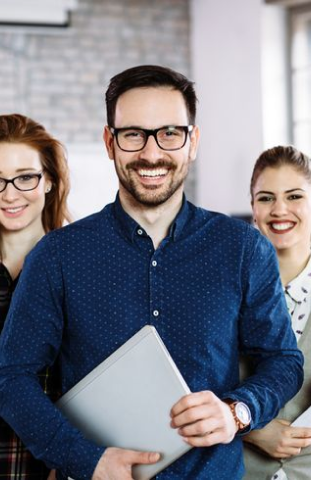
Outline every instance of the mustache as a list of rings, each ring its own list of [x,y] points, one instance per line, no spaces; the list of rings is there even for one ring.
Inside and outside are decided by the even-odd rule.
[[[137,160],[127,164],[126,169],[128,170],[133,169],[137,170],[138,169],[144,169],[142,168],[150,169],[165,168],[169,169],[174,170],[177,168],[175,164],[173,162],[165,160],[159,160],[158,162],[154,163],[144,159],[140,159],[142,160]]]

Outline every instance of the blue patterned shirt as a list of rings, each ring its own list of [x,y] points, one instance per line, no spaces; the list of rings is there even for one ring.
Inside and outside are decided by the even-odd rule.
[[[241,399],[249,405],[253,418],[252,427],[261,427],[276,415],[280,407],[296,393],[302,382],[302,356],[298,350],[287,312],[274,250],[270,243],[247,223],[198,208],[185,200],[167,236],[156,250],[144,229],[126,214],[117,198],[116,202],[107,206],[100,212],[45,236],[27,258],[4,329],[0,345],[0,413],[15,430],[34,455],[76,480],[90,479],[103,450],[85,438],[69,424],[42,391],[37,380],[37,373],[59,357],[62,370],[62,389],[64,393],[147,323],[155,326],[192,391],[210,390],[222,398]],[[208,448],[194,448],[158,475],[159,479],[238,480],[243,474],[241,437],[237,436],[230,444],[221,444]],[[240,353],[251,355],[257,365],[256,375],[239,385],[238,357]]]

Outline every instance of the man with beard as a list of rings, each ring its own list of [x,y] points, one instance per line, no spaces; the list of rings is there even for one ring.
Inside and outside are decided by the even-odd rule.
[[[98,446],[86,439],[68,423],[38,387],[36,373],[59,358],[62,370],[62,387],[64,393],[147,323],[155,325],[193,393],[182,397],[171,409],[171,425],[193,449],[158,475],[158,479],[239,480],[243,474],[241,434],[269,422],[302,385],[302,362],[288,318],[273,247],[248,224],[198,208],[186,200],[183,191],[188,170],[196,155],[200,131],[195,124],[196,97],[192,82],[181,74],[160,66],[139,66],[127,70],[112,78],[106,96],[108,125],[104,132],[104,140],[119,179],[119,192],[115,201],[100,212],[46,236],[28,258],[12,306],[0,345],[0,413],[29,447],[34,455],[44,460],[49,467],[58,469],[60,478],[103,480],[131,480],[133,464],[157,462],[159,455],[155,452],[141,452]],[[238,367],[239,353],[252,355],[256,368],[255,374],[240,385]]]

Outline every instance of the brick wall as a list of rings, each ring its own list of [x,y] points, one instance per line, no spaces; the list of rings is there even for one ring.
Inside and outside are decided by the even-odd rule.
[[[44,124],[52,133],[66,144],[91,143],[100,142],[105,118],[104,92],[111,77],[125,68],[144,63],[154,63],[172,67],[190,76],[190,37],[189,0],[78,0],[78,6],[71,14],[70,27],[19,27],[0,26],[0,113],[19,112],[30,116]],[[188,195],[193,197],[194,189],[193,172],[187,186]]]

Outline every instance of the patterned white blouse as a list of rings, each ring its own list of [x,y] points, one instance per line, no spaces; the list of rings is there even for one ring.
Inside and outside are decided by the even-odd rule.
[[[299,341],[303,332],[311,311],[311,256],[307,265],[303,271],[285,287],[285,297],[289,313],[290,313],[292,321],[292,326],[296,336],[297,342]]]
[[[285,297],[288,310],[291,316],[292,325],[298,344],[311,312],[311,256],[307,265],[303,271],[284,288]],[[287,475],[281,467],[273,476],[270,480],[288,480]]]

